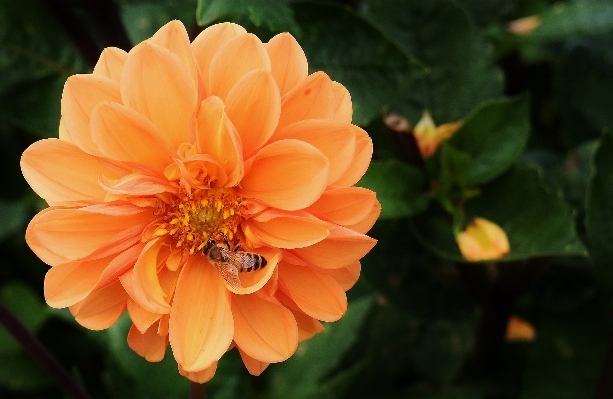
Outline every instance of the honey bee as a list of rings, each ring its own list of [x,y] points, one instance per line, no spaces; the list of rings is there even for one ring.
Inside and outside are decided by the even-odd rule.
[[[225,234],[219,233],[223,239],[223,243],[213,239],[209,240],[203,250],[203,254],[207,256],[208,260],[214,265],[228,284],[235,288],[241,288],[242,286],[239,276],[239,272],[248,272],[261,269],[267,265],[267,260],[261,255],[251,252],[239,251],[240,245],[238,245],[234,248],[230,250],[230,244]]]

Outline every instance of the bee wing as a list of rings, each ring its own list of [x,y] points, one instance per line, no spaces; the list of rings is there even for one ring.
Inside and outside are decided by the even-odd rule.
[[[228,284],[234,288],[241,288],[242,286],[239,275],[237,267],[229,263],[221,262],[211,262],[217,269],[221,275]]]

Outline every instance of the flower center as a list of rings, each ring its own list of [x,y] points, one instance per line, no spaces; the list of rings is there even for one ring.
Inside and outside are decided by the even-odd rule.
[[[165,221],[159,228],[165,231],[173,238],[175,248],[189,248],[189,253],[194,254],[203,248],[210,239],[221,240],[224,234],[233,247],[237,239],[236,235],[238,226],[242,219],[239,210],[241,200],[232,191],[225,189],[203,189],[194,192],[190,195],[182,194],[167,206]]]

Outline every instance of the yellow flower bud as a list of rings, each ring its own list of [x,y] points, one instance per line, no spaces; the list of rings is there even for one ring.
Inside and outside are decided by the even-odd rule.
[[[515,316],[511,316],[508,322],[505,337],[505,341],[510,342],[531,342],[535,339],[536,333],[535,329],[532,324],[525,320],[519,317]]]
[[[422,118],[415,127],[413,131],[418,146],[423,159],[428,158],[434,154],[441,143],[451,137],[455,132],[463,123],[462,120],[441,125],[436,127],[428,111],[424,111]]]
[[[494,260],[505,256],[510,251],[510,247],[507,235],[501,227],[490,221],[476,216],[464,231],[457,234],[455,238],[464,259],[471,261]]]

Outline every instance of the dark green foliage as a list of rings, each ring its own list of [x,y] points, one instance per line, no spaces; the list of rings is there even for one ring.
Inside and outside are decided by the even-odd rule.
[[[207,384],[207,397],[214,399],[244,398],[509,399],[593,398],[604,369],[613,381],[609,348],[613,324],[613,6],[609,0],[163,0],[114,0],[130,42],[141,43],[170,19],[181,19],[193,39],[205,26],[224,21],[237,22],[266,41],[279,32],[290,31],[304,48],[311,72],[323,70],[350,90],[353,104],[353,122],[368,131],[374,142],[374,160],[358,185],[375,191],[383,207],[380,219],[368,234],[379,242],[363,260],[360,281],[348,292],[349,308],[342,320],[325,324],[325,331],[300,345],[295,355],[284,363],[271,365],[260,377],[249,376],[235,348],[220,360],[215,378]],[[57,137],[63,84],[71,74],[91,72],[93,65],[44,0],[4,0],[0,1],[0,251],[0,300],[31,330],[93,398],[188,398],[189,382],[179,375],[171,349],[160,363],[149,363],[130,350],[125,339],[131,323],[125,315],[106,332],[91,332],[78,325],[68,311],[50,309],[43,301],[43,281],[47,268],[29,250],[23,238],[29,218],[46,206],[30,191],[19,170],[19,155],[36,139]],[[0,325],[0,398],[64,398],[58,387]],[[463,124],[428,160],[402,151],[393,140],[395,133],[385,127],[385,116],[396,112],[414,127],[427,109],[437,125],[462,120]],[[507,233],[512,251],[499,262],[465,263],[454,238],[476,216],[496,222]],[[517,313],[535,326],[536,340],[525,343],[505,343],[503,333],[508,317]],[[62,2],[97,44],[107,20],[95,27],[84,1],[67,0]],[[541,17],[541,25],[523,36],[506,30],[510,21],[532,15]]]

